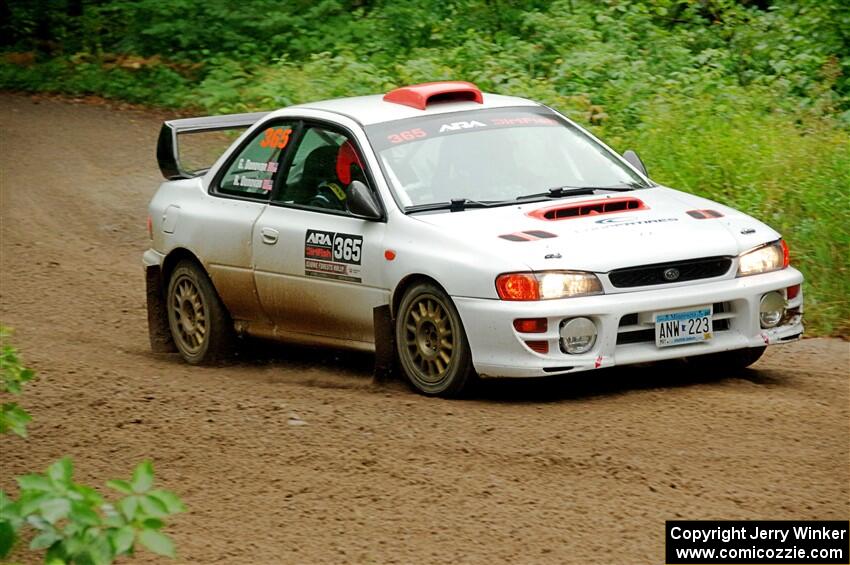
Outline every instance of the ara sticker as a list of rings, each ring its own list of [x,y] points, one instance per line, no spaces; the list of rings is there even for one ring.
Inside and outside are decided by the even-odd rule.
[[[275,128],[268,128],[265,132],[265,138],[260,142],[260,146],[264,148],[282,149],[285,148],[288,142],[293,129]]]
[[[357,235],[316,230],[307,230],[305,237],[305,276],[310,276],[334,279],[358,283],[362,282],[361,273],[362,236]]]
[[[475,120],[470,121],[460,121],[444,124],[440,126],[439,132],[442,133],[449,131],[457,131],[467,129],[482,127],[486,127],[486,124]]]

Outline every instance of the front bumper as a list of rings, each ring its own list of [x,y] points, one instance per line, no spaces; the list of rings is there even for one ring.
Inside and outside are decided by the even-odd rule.
[[[466,331],[476,371],[484,377],[529,377],[576,372],[598,368],[679,358],[750,347],[757,347],[797,340],[802,333],[802,290],[785,308],[793,314],[774,329],[761,329],[759,321],[759,301],[764,293],[775,290],[782,291],[803,281],[802,273],[791,267],[772,273],[677,287],[576,298],[530,302],[516,302],[487,299],[453,297]],[[705,342],[658,348],[653,338],[635,342],[634,336],[648,336],[653,327],[651,313],[707,304],[717,305],[715,311],[724,310],[721,315],[715,314],[715,331],[712,339]],[[592,319],[597,327],[597,340],[592,350],[584,354],[572,355],[562,352],[559,343],[559,327],[562,319],[583,316]],[[513,328],[513,320],[520,318],[544,318],[548,319],[548,332],[536,334],[520,334]],[[525,340],[547,340],[549,353],[536,353],[525,344]],[[629,339],[623,334],[643,330]]]

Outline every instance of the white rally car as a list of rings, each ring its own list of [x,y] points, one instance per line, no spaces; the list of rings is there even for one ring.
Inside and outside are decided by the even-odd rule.
[[[150,337],[155,351],[177,350],[189,364],[217,361],[230,352],[238,335],[375,351],[378,367],[385,372],[395,360],[416,390],[429,395],[457,396],[474,375],[497,377],[562,375],[612,366],[697,356],[723,367],[745,367],[756,361],[768,345],[794,341],[802,335],[802,275],[789,265],[788,248],[777,231],[727,206],[655,184],[634,152],[619,155],[582,128],[549,107],[521,98],[484,94],[471,83],[447,82],[408,86],[380,95],[316,102],[263,113],[172,120],[163,125],[156,153],[166,179],[150,203],[149,230],[153,245],[145,254]],[[180,165],[178,142],[185,134],[248,128],[210,168],[189,172]]]

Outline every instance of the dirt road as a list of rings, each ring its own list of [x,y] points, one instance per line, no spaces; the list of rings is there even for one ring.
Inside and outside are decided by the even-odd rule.
[[[1,94],[2,182],[0,197],[0,321],[16,329],[15,341],[39,376],[20,399],[34,417],[29,440],[0,437],[0,488],[15,492],[13,476],[42,468],[67,452],[75,457],[78,480],[97,485],[129,473],[135,462],[152,456],[160,484],[181,494],[190,510],[167,527],[176,540],[181,562],[206,563],[446,562],[601,563],[662,563],[665,519],[847,519],[850,514],[850,387],[850,343],[819,338],[773,349],[751,370],[718,375],[670,374],[656,368],[610,370],[552,380],[488,383],[472,401],[446,401],[418,397],[399,382],[377,387],[370,382],[370,356],[264,345],[250,360],[222,368],[191,368],[174,357],[151,354],[147,341],[141,254],[147,245],[146,205],[160,179],[153,157],[159,118],[153,114]]]

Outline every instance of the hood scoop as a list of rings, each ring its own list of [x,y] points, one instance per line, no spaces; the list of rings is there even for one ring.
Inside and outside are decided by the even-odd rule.
[[[632,197],[622,197],[620,198],[609,198],[571,203],[541,208],[531,211],[526,215],[542,220],[562,220],[594,215],[598,215],[650,209],[640,200]]]

